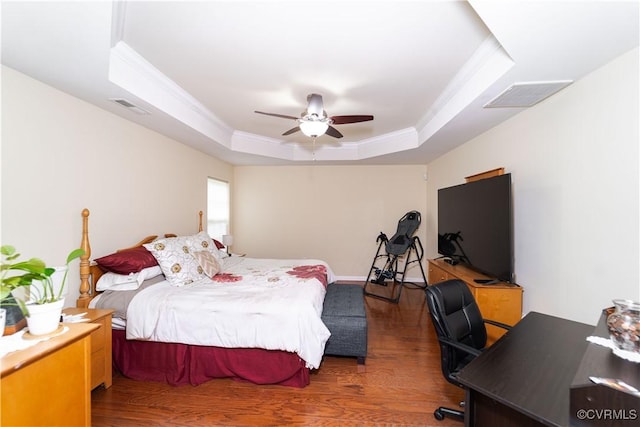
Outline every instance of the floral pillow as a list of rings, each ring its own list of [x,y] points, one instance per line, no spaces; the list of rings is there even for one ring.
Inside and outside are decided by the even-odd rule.
[[[196,252],[206,250],[212,253],[215,247],[211,239],[205,231],[192,236],[182,236],[169,238],[159,239],[151,243],[143,245],[153,254],[169,283],[174,286],[183,286],[206,277],[204,270],[193,255]]]
[[[195,235],[191,236],[185,236],[184,238],[187,240],[188,244],[192,250],[197,251],[207,250],[211,252],[217,259],[219,250],[211,237],[204,230]]]

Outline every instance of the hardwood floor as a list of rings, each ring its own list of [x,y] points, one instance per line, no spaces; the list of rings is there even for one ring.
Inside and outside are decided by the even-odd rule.
[[[296,425],[319,426],[462,426],[462,422],[446,419],[440,422],[433,417],[433,410],[441,405],[455,408],[463,397],[463,390],[446,382],[441,374],[439,347],[430,320],[423,290],[404,288],[400,304],[394,304],[370,297],[365,297],[368,320],[368,356],[366,362],[366,372],[358,374],[355,358],[325,357],[320,368],[311,375],[311,384],[303,389],[278,386],[260,386],[226,379],[214,380],[196,387],[188,386],[175,387],[160,383],[132,381],[114,372],[113,385],[108,390],[98,387],[92,394],[92,425],[96,427],[107,426],[273,426]]]

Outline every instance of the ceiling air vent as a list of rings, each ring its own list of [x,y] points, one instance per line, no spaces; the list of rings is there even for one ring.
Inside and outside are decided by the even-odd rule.
[[[110,98],[109,100],[121,105],[122,106],[138,114],[150,114],[149,112],[139,107],[127,100],[122,98]]]
[[[496,97],[483,106],[485,108],[523,108],[530,107],[549,97],[567,86],[573,82],[572,80],[563,80],[561,81],[538,82],[516,83],[512,85]]]

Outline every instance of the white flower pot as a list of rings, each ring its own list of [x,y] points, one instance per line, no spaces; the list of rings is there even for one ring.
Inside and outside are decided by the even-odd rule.
[[[64,303],[64,299],[59,300],[51,303],[41,304],[28,304],[27,307],[29,314],[27,321],[28,328],[31,335],[44,335],[55,331],[59,326],[61,313]]]

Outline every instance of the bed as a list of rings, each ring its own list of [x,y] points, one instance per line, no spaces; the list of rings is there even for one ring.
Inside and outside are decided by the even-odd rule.
[[[260,384],[276,384],[303,388],[310,383],[310,371],[319,368],[330,333],[321,319],[323,304],[328,283],[335,281],[330,267],[321,260],[280,260],[230,256],[221,250],[221,244],[202,231],[202,212],[199,219],[198,233],[190,236],[167,235],[163,237],[149,236],[135,245],[92,260],[88,231],[89,210],[82,211],[82,248],[86,251],[80,262],[80,294],[76,306],[84,308],[113,308],[113,365],[123,375],[137,380],[160,381],[175,385],[191,384],[197,385],[214,378],[230,378]]]

